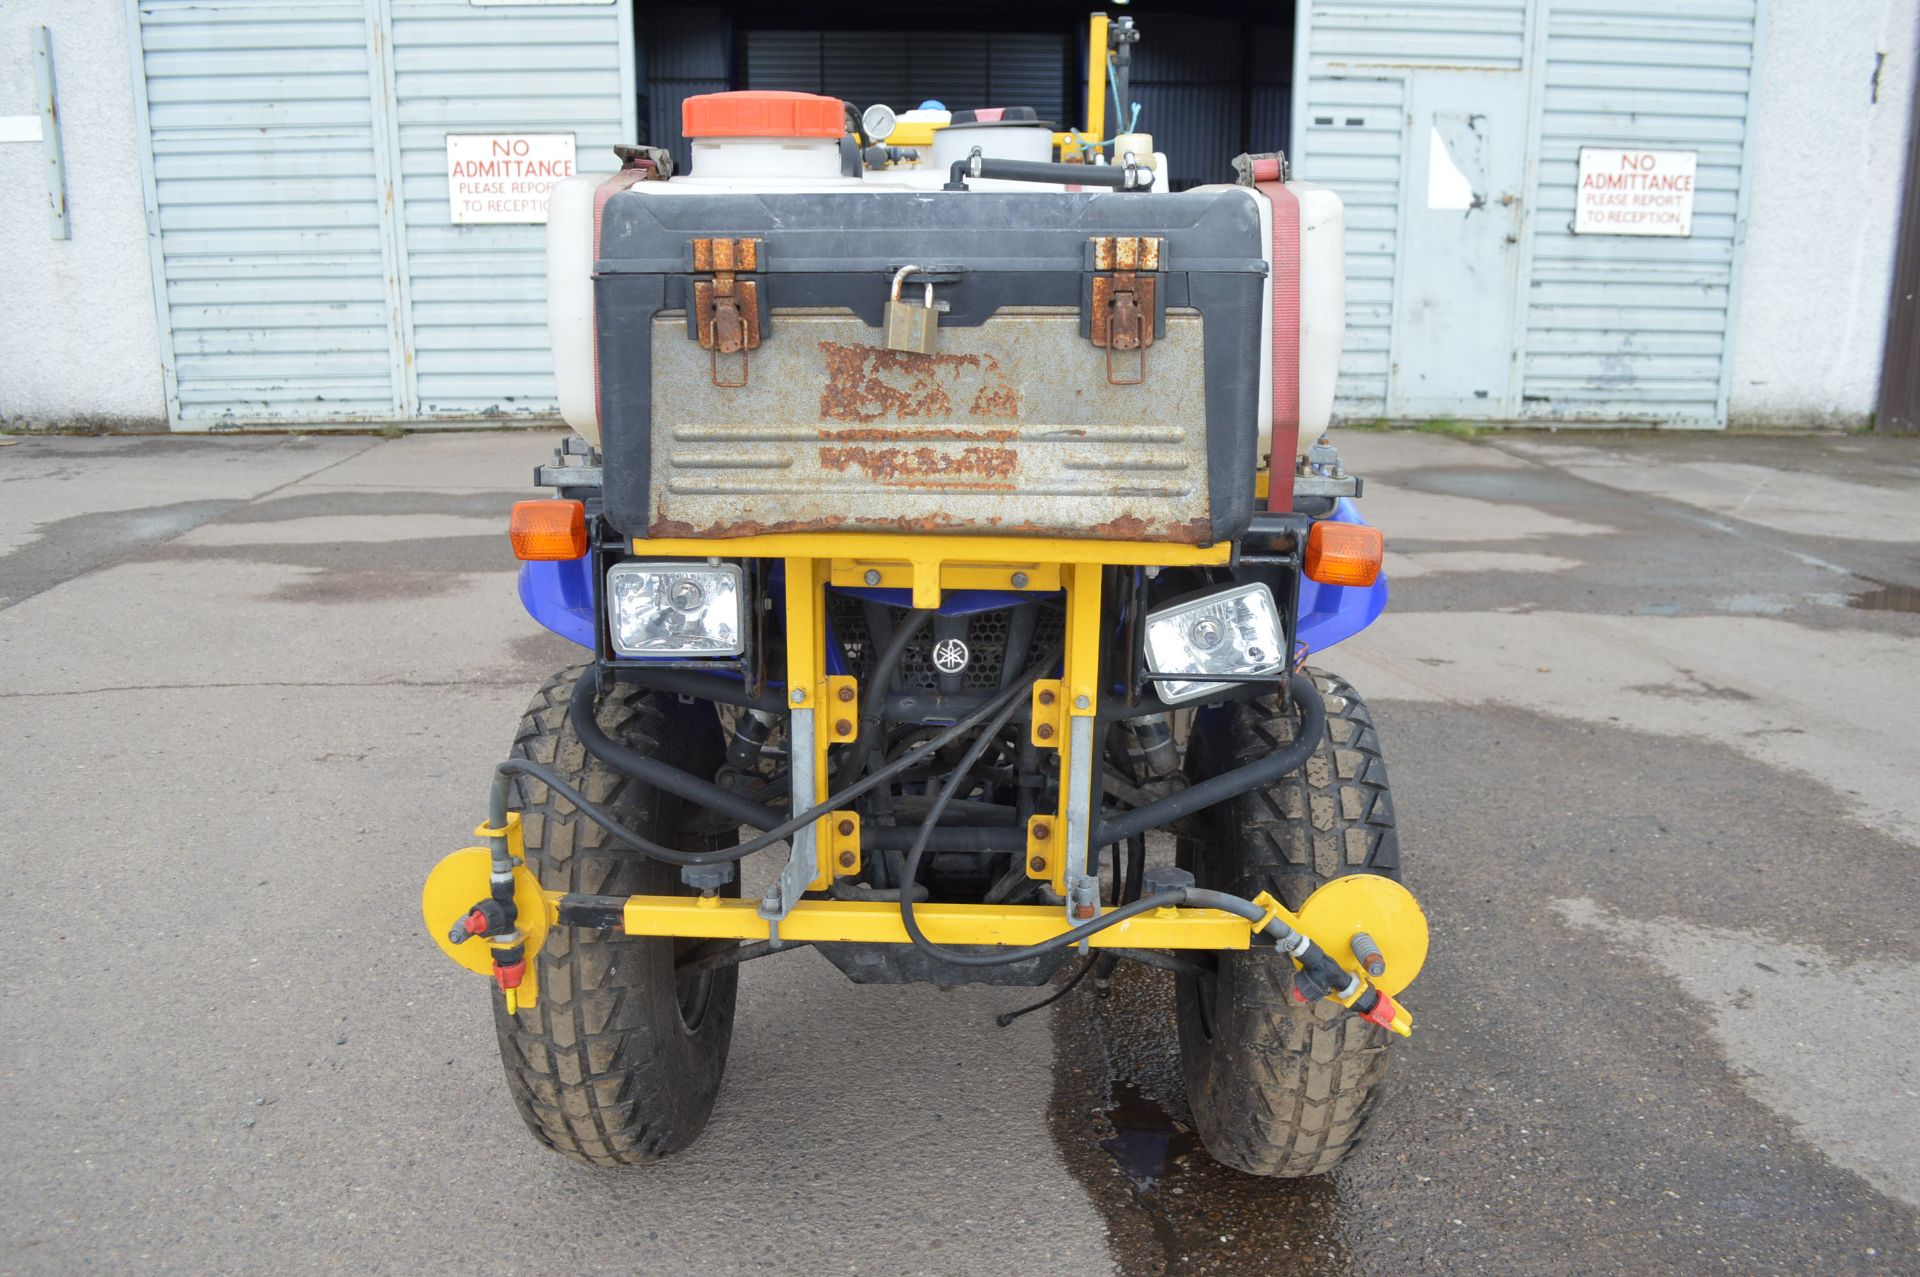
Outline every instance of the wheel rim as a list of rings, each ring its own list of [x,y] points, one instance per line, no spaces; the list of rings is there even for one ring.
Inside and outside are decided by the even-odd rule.
[[[682,1027],[689,1034],[696,1033],[704,1021],[711,1001],[715,973],[711,969],[687,970],[682,964],[692,957],[701,944],[699,940],[679,940],[674,945],[676,1006]]]
[[[1218,966],[1216,962],[1215,973],[1212,978],[1193,978],[1191,981],[1200,1034],[1204,1040],[1212,1041],[1215,1035],[1215,1021],[1217,992],[1219,981]]]

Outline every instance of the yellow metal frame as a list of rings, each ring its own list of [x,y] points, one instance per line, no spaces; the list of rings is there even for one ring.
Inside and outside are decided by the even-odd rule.
[[[631,896],[624,901],[623,930],[630,935],[751,940],[770,939],[769,924],[750,899],[679,896]],[[935,944],[1024,946],[1039,943],[1064,932],[1069,926],[1058,908],[1049,906],[977,905],[929,902],[914,905],[915,921]],[[1158,909],[1098,931],[1087,942],[1094,947],[1248,950],[1253,932],[1246,920],[1214,909]],[[782,942],[823,942],[910,943],[897,902],[802,900],[778,925]],[[547,892],[549,921],[557,922],[561,892]]]
[[[1052,135],[1054,147],[1063,156],[1070,150],[1079,150],[1103,141],[1106,123],[1105,106],[1108,93],[1107,70],[1110,19],[1103,12],[1091,15],[1089,30],[1087,111],[1084,129],[1057,131]],[[894,131],[885,139],[886,144],[896,147],[931,148],[935,133],[946,126],[923,121],[907,122],[896,123]]]
[[[1091,15],[1089,31],[1087,110],[1085,128],[1080,131],[1055,132],[1054,144],[1064,152],[1066,148],[1097,144],[1105,137],[1105,105],[1107,94],[1107,66],[1110,20],[1104,12]]]
[[[828,798],[829,746],[851,742],[857,734],[859,694],[857,679],[826,674],[823,590],[827,585],[910,589],[914,607],[938,607],[946,589],[985,588],[1047,592],[1064,589],[1068,603],[1062,678],[1035,683],[1033,737],[1035,745],[1058,751],[1061,777],[1061,808],[1035,817],[1028,827],[1028,873],[1066,894],[1074,880],[1087,873],[1086,829],[1068,828],[1069,785],[1089,786],[1092,759],[1077,759],[1072,748],[1074,721],[1097,714],[1101,646],[1101,571],[1106,566],[1226,565],[1232,546],[1224,543],[1205,548],[1177,543],[870,533],[775,533],[729,539],[659,538],[632,542],[635,554],[649,558],[776,557],[786,562],[786,686],[790,714],[813,716],[813,784],[808,807]],[[857,870],[862,854],[857,832],[850,838],[836,832],[851,813],[833,813],[814,824],[815,874],[807,889],[826,890],[837,877]],[[856,870],[848,870],[843,858],[850,850]]]

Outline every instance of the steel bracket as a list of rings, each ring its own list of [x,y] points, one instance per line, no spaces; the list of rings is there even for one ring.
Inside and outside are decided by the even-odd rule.
[[[1110,384],[1123,385],[1142,384],[1146,379],[1145,350],[1154,343],[1157,314],[1157,272],[1160,264],[1162,240],[1148,237],[1096,237],[1093,241],[1094,269],[1112,273],[1095,275],[1092,282],[1089,334],[1093,346],[1107,350],[1107,377]],[[1133,352],[1133,370],[1129,373],[1116,364],[1115,352]]]
[[[738,388],[748,384],[747,352],[760,346],[762,331],[757,281],[738,278],[741,274],[757,271],[761,242],[757,239],[698,238],[692,241],[694,271],[711,273],[710,278],[694,280],[693,291],[696,336],[702,348],[711,351],[711,375],[714,386]],[[722,355],[730,357],[723,377]]]

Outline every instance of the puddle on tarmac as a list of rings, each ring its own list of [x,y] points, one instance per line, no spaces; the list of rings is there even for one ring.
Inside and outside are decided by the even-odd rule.
[[[1136,1191],[1149,1192],[1170,1167],[1182,1166],[1199,1145],[1197,1137],[1186,1127],[1172,1118],[1158,1101],[1139,1087],[1127,1081],[1116,1080],[1111,1083],[1111,1103],[1105,1115],[1115,1134],[1099,1142],[1131,1181]]]
[[[1351,1270],[1353,1257],[1347,1234],[1356,1212],[1339,1175],[1312,1180],[1273,1180],[1245,1175],[1212,1161],[1192,1130],[1180,1080],[1171,976],[1123,962],[1114,977],[1112,998],[1100,999],[1084,986],[1059,1004],[1052,1019],[1057,1055],[1050,1127],[1065,1160],[1104,1215],[1118,1269],[1126,1277],[1199,1277],[1206,1274],[1338,1274]]]
[[[1920,613],[1920,588],[1898,585],[1880,585],[1876,588],[1854,595],[1847,604],[1852,608],[1866,610]]]

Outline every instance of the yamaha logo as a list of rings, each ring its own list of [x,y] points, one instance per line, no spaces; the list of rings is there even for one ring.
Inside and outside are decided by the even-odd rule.
[[[970,658],[969,648],[965,642],[958,638],[948,638],[937,641],[932,650],[932,661],[939,672],[950,675],[959,674],[967,668]]]

